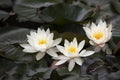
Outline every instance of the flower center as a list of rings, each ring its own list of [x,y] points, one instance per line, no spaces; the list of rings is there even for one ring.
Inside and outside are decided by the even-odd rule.
[[[103,33],[101,32],[95,32],[93,35],[94,38],[98,40],[103,37]]]
[[[67,52],[74,54],[76,54],[77,50],[77,48],[75,47],[69,47],[67,50]]]
[[[47,40],[46,39],[42,39],[38,41],[38,45],[42,45],[47,44]]]

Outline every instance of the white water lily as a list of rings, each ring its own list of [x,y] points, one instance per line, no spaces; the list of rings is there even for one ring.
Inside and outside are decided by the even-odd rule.
[[[112,31],[111,33],[112,29],[112,24],[109,24],[107,28],[107,26],[106,22],[101,20],[97,23],[99,24],[97,25],[93,23],[91,25],[89,24],[88,23],[86,27],[83,27],[84,31],[85,31],[87,36],[90,40],[91,41],[89,41],[91,45],[95,46],[95,51],[97,52],[101,50],[102,49],[104,49],[105,52],[105,48],[107,52],[109,48],[108,45],[104,44],[109,41],[112,35]],[[112,53],[107,53],[110,54]]]
[[[38,30],[36,31],[31,31],[29,36],[28,34],[27,37],[28,44],[20,44],[20,46],[22,46],[24,48],[23,51],[29,53],[33,53],[38,52],[36,56],[37,61],[38,60],[42,59],[45,55],[46,53],[53,57],[57,57],[58,56],[56,52],[58,51],[56,47],[54,46],[56,46],[60,43],[62,39],[60,38],[53,40],[54,34],[49,32],[51,31],[48,29],[46,31],[43,29],[38,28]]]
[[[54,65],[60,65],[68,61],[69,61],[68,70],[71,71],[72,71],[75,65],[76,62],[78,65],[82,65],[83,61],[83,59],[79,57],[86,57],[91,55],[95,52],[94,51],[90,51],[82,50],[83,46],[84,48],[85,41],[84,40],[79,43],[78,45],[77,40],[75,37],[72,42],[70,42],[67,40],[65,40],[64,47],[59,45],[57,45],[58,50],[64,55],[57,56],[59,57],[54,57],[54,59],[60,60]]]
[[[89,24],[85,27],[82,28],[85,30],[87,36],[90,40],[90,44],[96,46],[104,47],[105,43],[109,41],[112,35],[112,31],[111,33],[112,28],[112,24],[110,24],[107,28],[107,25],[105,21],[100,20],[98,23],[98,25],[97,25],[93,23],[90,25]]]

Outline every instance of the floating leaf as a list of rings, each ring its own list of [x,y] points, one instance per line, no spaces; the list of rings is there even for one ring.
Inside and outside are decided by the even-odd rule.
[[[1,28],[0,41],[0,48],[3,53],[4,54],[0,54],[1,56],[12,59],[18,59],[24,55],[26,54],[24,53],[23,53],[19,45],[20,43],[24,43],[26,40],[26,34],[30,31],[28,29],[22,28],[15,28],[13,29],[11,28],[12,29],[8,28],[6,30],[6,28],[2,29]]]
[[[114,1],[111,2],[114,8],[114,10],[120,14],[120,1],[118,0]]]
[[[40,22],[40,23],[45,22],[41,20],[41,17],[40,19],[38,14],[41,12],[40,8],[49,7],[47,6],[53,5],[62,1],[57,0],[39,0],[41,1],[35,0],[17,0],[15,5],[14,8],[15,13],[19,14],[18,15],[19,22],[20,21],[27,21]]]
[[[27,6],[35,8],[46,7],[47,7],[54,4],[59,3],[64,1],[60,0],[39,0],[41,1],[37,0],[17,0],[16,2],[17,4],[21,4]]]
[[[40,13],[44,16],[40,16],[43,20],[48,22],[52,22],[56,24],[60,23],[60,21],[64,22],[65,21],[66,23],[66,19],[72,21],[79,22],[84,20],[90,17],[91,17],[92,13],[92,11],[90,10],[83,9],[79,6],[72,5],[62,4],[59,4],[55,5],[48,7],[41,12],[43,13]],[[60,10],[62,11],[59,11]]]
[[[113,17],[111,23],[112,21],[113,27],[112,32],[114,37],[119,37],[120,35],[120,22],[119,24],[120,20],[120,16],[118,15],[117,15]]]

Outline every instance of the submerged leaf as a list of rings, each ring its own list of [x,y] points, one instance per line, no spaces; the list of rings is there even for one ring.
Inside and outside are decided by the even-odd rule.
[[[62,67],[57,69],[58,74],[61,76],[73,75],[73,76],[77,75],[76,76],[80,74],[80,67],[76,66],[75,67],[71,72],[69,72],[67,67]]]
[[[0,10],[0,20],[3,19],[3,22],[5,20],[10,16],[8,12]]]
[[[111,73],[110,73],[108,77],[109,77],[109,80],[119,80],[120,78],[120,69],[119,71]]]
[[[0,6],[5,7],[12,6],[12,0],[1,0],[0,2]]]

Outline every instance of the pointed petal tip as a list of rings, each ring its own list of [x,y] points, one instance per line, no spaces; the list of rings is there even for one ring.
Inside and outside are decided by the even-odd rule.
[[[84,43],[85,43],[85,40],[80,41]]]
[[[45,55],[45,53],[39,53],[41,52],[37,53],[36,58],[36,60],[41,60]]]
[[[65,41],[65,42],[69,42],[66,38]]]
[[[84,46],[85,44],[85,40],[82,40],[79,44],[80,46]]]
[[[99,22],[104,22],[104,20],[100,19],[99,18]]]
[[[108,26],[109,31],[111,32],[112,31],[112,27],[113,27],[111,22]]]
[[[83,48],[85,44],[85,40],[84,40],[80,42],[78,47],[79,49],[80,52]]]
[[[58,54],[56,53],[51,53],[53,54],[48,53],[48,55],[50,55],[52,57],[58,57]]]
[[[91,40],[88,42],[93,46],[97,45]]]
[[[24,45],[22,44],[18,44],[22,47]]]
[[[86,29],[88,29],[88,27],[83,27],[83,28],[86,32]]]
[[[75,62],[79,65],[81,66],[83,63],[83,59],[79,58],[75,58]]]
[[[74,36],[73,41],[78,39],[75,37]]]
[[[59,43],[62,41],[62,38],[59,38],[57,39]]]
[[[93,22],[92,21],[91,26],[95,26],[97,25]]]
[[[18,44],[22,47],[24,47],[30,45],[28,44]]]
[[[84,50],[80,52],[82,53],[78,54],[82,57],[86,57],[91,55],[95,53],[95,51],[88,51]]]
[[[47,28],[46,32],[47,30],[50,31],[50,30],[51,29]]]
[[[68,60],[66,59],[62,60],[60,60],[54,65],[60,65],[66,62]]]
[[[75,62],[72,58],[69,62],[68,69],[68,71],[72,71],[75,65]]]
[[[71,72],[72,70],[73,69],[69,69],[68,67],[68,71]]]

